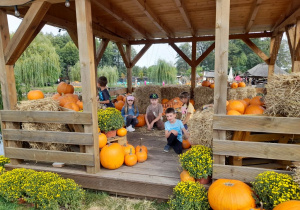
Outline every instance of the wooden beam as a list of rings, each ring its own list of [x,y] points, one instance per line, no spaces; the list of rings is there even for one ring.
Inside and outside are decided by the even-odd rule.
[[[137,4],[138,6],[147,16],[154,24],[157,28],[161,30],[167,37],[174,37],[174,35],[173,33],[160,19],[153,11],[149,6],[145,0],[134,0]]]
[[[121,9],[111,3],[112,2],[104,1],[92,0],[94,5],[101,8],[114,17],[118,20],[120,21],[135,32],[139,34],[143,37],[146,38],[151,38],[152,36],[143,28],[139,25],[122,11]]]
[[[28,45],[29,41],[32,40],[32,36],[34,35],[36,30],[40,24],[42,22],[43,18],[50,7],[52,5],[47,2],[33,2],[31,6],[27,12],[19,27],[16,32],[12,38],[5,51],[5,60],[7,65],[14,65],[17,60],[25,50]]]
[[[127,68],[127,89],[129,93],[132,93],[132,73],[131,58],[131,45],[126,45],[126,54],[127,60],[129,64],[129,66]]]
[[[295,29],[296,29],[294,25],[290,26],[286,26],[285,29],[286,34],[288,42],[290,52],[292,63],[293,64],[294,51],[294,47],[295,41],[294,43],[295,35]]]
[[[187,57],[177,46],[177,45],[173,43],[169,43],[169,44],[182,58],[191,66],[193,66],[192,60]]]
[[[283,34],[283,32],[280,32],[275,36],[271,38],[270,47],[270,61],[268,67],[268,77],[272,76],[274,74],[275,64],[280,46]]]
[[[196,56],[197,50],[196,52],[197,42],[193,41],[195,42],[192,42],[192,49],[191,62],[193,65],[191,67],[191,95],[192,99],[194,95],[194,90],[196,86],[196,69],[197,65],[195,65],[196,61]]]
[[[138,61],[146,52],[151,46],[153,44],[146,44],[135,57],[132,61],[130,65],[132,68]]]
[[[184,42],[203,41],[215,41],[215,36],[202,36],[200,37],[194,37],[178,38],[158,39],[151,39],[135,40],[129,41],[129,44],[131,45],[150,44],[148,43],[154,44],[173,43]],[[254,38],[271,37],[273,33],[269,32],[262,32],[264,33],[260,33],[240,34],[235,34],[229,35],[229,39],[239,39],[250,38]]]
[[[28,3],[29,0],[1,0],[0,5],[1,6],[5,7],[17,5],[22,5]]]
[[[184,1],[180,0],[174,0],[184,20],[187,26],[191,32],[191,35],[194,36],[195,36],[196,32],[195,27],[192,26],[192,23],[189,16],[188,15],[187,9],[184,3]]]
[[[93,146],[85,146],[86,153],[93,154],[93,167],[87,167],[87,173],[96,173],[100,171],[99,154],[98,129],[97,107],[96,90],[96,84],[94,81],[96,80],[95,69],[95,62],[93,41],[94,39],[92,25],[92,21],[91,0],[75,0],[76,9],[77,29],[78,39],[79,53],[81,72],[82,92],[84,108],[83,112],[92,113],[92,125],[84,126],[84,133],[93,133]]]
[[[98,66],[105,51],[110,40],[108,39],[102,39],[101,43],[100,41],[100,46],[98,48],[96,52],[96,56],[95,63],[96,67]]]
[[[74,30],[67,29],[67,31],[73,42],[76,46],[78,49],[78,40],[77,31],[72,31]]]
[[[292,68],[292,72],[300,72],[300,18],[297,18],[296,23],[295,32],[294,45],[293,62]]]
[[[245,33],[249,33],[254,22],[258,12],[260,5],[261,7],[262,0],[255,0],[251,10],[249,18],[247,22],[246,28],[245,29]]]
[[[262,51],[248,38],[244,39],[242,39],[253,51],[256,54],[267,64],[269,64],[270,60],[270,58]]]
[[[215,47],[215,77],[214,100],[214,114],[226,114],[227,85],[228,58],[229,40],[229,30],[230,8],[230,0],[225,1],[221,0],[216,0],[216,23],[215,30],[216,28]],[[226,131],[219,130],[215,129],[213,132],[213,139],[226,139]],[[225,164],[225,156],[214,156],[214,162],[218,164]]]
[[[207,50],[196,60],[195,65],[198,66],[210,53],[211,52],[215,49],[215,41],[213,44],[212,43],[208,49],[207,47]]]
[[[127,56],[125,52],[124,48],[122,44],[117,42],[116,44],[119,50],[121,55],[126,67],[128,67],[126,68],[130,67],[130,63],[128,59],[127,60]]]
[[[297,17],[300,17],[300,8],[297,9],[297,10],[290,15],[285,19],[275,28],[273,33],[275,33],[275,34],[279,32],[280,31],[284,31],[286,26],[296,22]]]

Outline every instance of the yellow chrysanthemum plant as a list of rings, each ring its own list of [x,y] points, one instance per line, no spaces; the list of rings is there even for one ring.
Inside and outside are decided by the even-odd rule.
[[[254,182],[250,183],[253,185],[253,190],[255,195],[253,195],[257,203],[262,202],[264,209],[268,210],[272,210],[277,205],[286,201],[293,200],[300,200],[300,189],[298,184],[294,182],[292,176],[286,174],[278,173],[271,171],[267,171],[260,174],[256,177]]]
[[[98,125],[101,131],[107,132],[109,131],[116,130],[122,128],[124,124],[124,120],[122,116],[120,111],[114,108],[109,108],[111,107],[104,109],[98,109]]]
[[[169,201],[168,202],[170,209],[175,210],[193,210],[197,209],[201,210],[205,210],[209,209],[209,205],[207,195],[207,191],[204,186],[197,182],[186,181],[186,182],[179,182],[173,190],[173,195]]]
[[[0,176],[5,170],[4,165],[8,163],[10,163],[10,159],[2,155],[0,155]]]
[[[183,169],[188,171],[190,175],[196,179],[207,178],[212,175],[213,162],[212,153],[212,149],[201,145],[195,145],[197,146],[192,146],[192,148],[184,153],[180,155],[180,162]]]

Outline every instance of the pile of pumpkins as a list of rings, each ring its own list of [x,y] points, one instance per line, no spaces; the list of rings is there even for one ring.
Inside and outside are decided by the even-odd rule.
[[[214,83],[210,83],[208,80],[204,80],[206,81],[203,81],[201,85],[204,87],[211,87],[209,88],[214,89],[215,85]]]
[[[244,115],[242,114],[249,115],[260,115],[264,113],[264,102],[262,96],[257,96],[251,99],[247,98],[246,98],[242,100],[233,100],[227,101],[226,107],[227,113],[227,115]]]
[[[231,88],[234,89],[235,89],[239,87],[246,87],[246,84],[243,82],[238,82],[240,83],[234,82],[231,84]]]

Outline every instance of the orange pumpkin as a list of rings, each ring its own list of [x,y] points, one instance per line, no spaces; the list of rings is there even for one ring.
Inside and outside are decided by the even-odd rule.
[[[173,107],[174,109],[181,108],[183,104],[180,99],[179,97],[176,97],[172,99],[167,102],[166,104],[170,106],[168,107]]]
[[[246,184],[238,180],[222,179],[218,179],[217,181],[213,182],[209,188],[208,193],[208,200],[210,205],[212,209],[217,210],[232,209],[239,209],[254,208],[255,206],[255,201],[253,197],[252,198],[252,193],[253,193],[250,187]]]
[[[242,99],[247,103],[247,107],[250,103],[251,99],[247,98]]]
[[[124,155],[126,155],[130,153],[130,149],[134,154],[136,150],[135,150],[134,146],[130,144],[127,144],[123,146]]]
[[[250,100],[250,105],[256,105],[263,106],[264,105],[264,101],[262,97],[263,96],[257,96],[253,98]]]
[[[190,175],[188,171],[184,170],[180,173],[180,177],[181,181],[184,181],[182,182],[187,181],[191,181],[195,182],[195,179],[191,176]]]
[[[70,109],[75,111],[79,111],[80,109],[78,105],[72,102],[68,102],[70,103],[66,103],[64,106],[64,108]]]
[[[255,115],[263,114],[265,109],[261,106],[257,105],[249,105],[246,109],[244,114],[257,114]]]
[[[280,204],[276,206],[273,210],[299,210],[300,208],[300,201],[296,200],[289,200],[291,201],[287,201]]]
[[[194,99],[190,99],[190,102],[194,107],[195,103]]]
[[[44,97],[44,95],[42,91],[38,90],[32,90],[28,92],[27,96],[28,100],[34,100],[43,99]]]
[[[107,138],[105,134],[104,133],[100,133],[98,136],[99,147],[100,149],[104,147],[107,143]],[[100,129],[101,128],[98,128],[98,132]]]
[[[120,110],[121,111],[124,105],[124,102],[121,100],[118,101],[114,103],[116,104],[114,104],[116,109]]]
[[[102,132],[101,131],[100,127],[98,127],[98,133]]]
[[[121,145],[117,143],[112,143],[114,144],[107,145],[103,147],[100,153],[100,160],[101,164],[104,168],[111,169],[116,169],[122,166],[124,162],[124,153],[123,149]]]
[[[138,118],[137,116],[138,123],[134,126],[137,127],[141,127],[145,125],[146,123],[145,119],[145,115],[143,114],[139,114]]]
[[[136,153],[135,155],[132,151],[132,148],[130,148],[130,150],[129,154],[125,155],[125,165],[130,166],[132,166],[136,164],[137,162],[137,158]]]
[[[187,149],[191,147],[191,145],[189,141],[190,140],[184,140],[183,139],[182,144],[183,149]]]
[[[118,101],[123,101],[124,103],[123,99],[125,98],[125,99],[127,98],[122,95],[118,95],[117,98]]]
[[[60,102],[60,106],[64,107],[65,104],[70,103],[76,103],[78,100],[78,96],[73,94],[66,94],[62,96],[59,101]]]
[[[147,160],[147,152],[140,148],[141,149],[137,151],[136,154],[138,162],[141,163]]]
[[[244,82],[240,82],[239,84],[238,82],[238,87],[246,87],[246,84]]]
[[[237,100],[243,103],[245,110],[248,105],[246,101],[242,100]]]
[[[79,100],[75,103],[79,106],[80,110],[83,110],[83,102]]]
[[[57,87],[57,92],[61,94],[73,94],[74,92],[74,88],[73,86],[68,84],[64,82],[61,82]]]
[[[206,87],[210,87],[210,83],[211,84],[208,80],[206,80],[202,82],[202,86]]]
[[[127,134],[127,130],[125,128],[121,128],[117,130],[117,135],[120,136],[125,136]]]
[[[235,82],[234,81],[231,85],[231,88],[235,89],[238,88],[238,84]]]
[[[229,101],[229,104],[228,104],[226,109],[228,110],[226,111],[233,110],[240,112],[242,114],[244,113],[245,109],[244,104],[241,102],[237,100],[233,100]]]
[[[162,100],[162,104],[166,104],[169,100],[165,98],[163,99]]]
[[[228,106],[229,102],[230,101],[226,101],[226,106]]]
[[[148,153],[147,147],[143,145],[142,144],[142,137],[140,140],[140,146],[139,144],[136,148],[136,152],[141,150],[141,149],[147,153]]]
[[[55,93],[52,97],[53,100],[59,100],[61,96],[58,92],[56,95]]]
[[[211,83],[209,87],[213,89],[214,89],[215,85],[213,82],[212,85]]]
[[[241,113],[235,110],[229,110],[227,113],[227,115],[243,115]]]

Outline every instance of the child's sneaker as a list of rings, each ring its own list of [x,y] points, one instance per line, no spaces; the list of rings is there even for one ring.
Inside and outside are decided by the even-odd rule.
[[[164,150],[164,152],[169,152],[170,148],[170,146],[169,145],[165,145]]]
[[[132,128],[132,125],[131,125],[127,127],[126,126],[126,130],[129,132],[133,132],[135,129]]]

